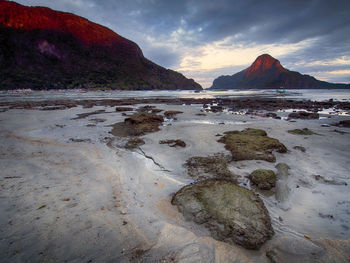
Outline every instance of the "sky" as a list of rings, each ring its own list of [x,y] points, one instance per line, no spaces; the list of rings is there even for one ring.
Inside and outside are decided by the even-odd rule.
[[[17,0],[16,2],[26,5],[41,6],[46,6],[56,10],[70,12],[84,17],[94,22],[108,27],[120,35],[137,43],[143,51],[145,57],[160,65],[183,73],[186,77],[194,79],[205,88],[210,87],[214,79],[221,75],[232,75],[248,67],[259,55],[267,53],[278,59],[285,68],[314,76],[321,80],[342,83],[350,83],[350,0],[191,0]]]

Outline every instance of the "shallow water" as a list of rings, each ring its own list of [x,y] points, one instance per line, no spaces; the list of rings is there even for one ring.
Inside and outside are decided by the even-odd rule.
[[[217,91],[204,90],[199,93],[195,93],[194,91],[137,91],[88,91],[88,92],[81,90],[66,90],[56,91],[58,90],[44,91],[16,92],[12,91],[6,92],[4,91],[0,93],[0,102],[11,101],[37,101],[48,100],[71,99],[83,100],[84,99],[115,99],[138,98],[218,98],[234,98],[259,97],[285,99],[290,99],[324,101],[331,99],[342,101],[350,101],[350,90],[345,89],[323,90],[311,90],[286,90],[285,96],[282,97],[277,95],[276,90],[239,90]]]

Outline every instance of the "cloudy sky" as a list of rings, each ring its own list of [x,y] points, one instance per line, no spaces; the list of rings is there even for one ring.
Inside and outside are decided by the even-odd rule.
[[[117,33],[137,43],[143,51],[145,56],[159,65],[179,71],[189,78],[193,78],[204,87],[210,87],[214,79],[221,75],[231,75],[249,66],[256,57],[264,53],[268,53],[281,61],[282,65],[289,69],[312,75],[322,80],[350,83],[350,0],[195,0],[17,0],[20,4],[46,6],[57,10],[71,12],[108,27]]]

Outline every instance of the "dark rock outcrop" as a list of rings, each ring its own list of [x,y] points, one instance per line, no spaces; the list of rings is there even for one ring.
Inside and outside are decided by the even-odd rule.
[[[344,120],[342,121],[337,122],[339,123],[337,123],[333,125],[338,126],[343,127],[350,128],[350,120]]]
[[[261,169],[257,169],[252,172],[249,177],[251,181],[255,186],[256,184],[258,188],[264,190],[269,190],[274,187],[275,187],[276,183],[276,174],[271,170]]]
[[[248,128],[242,131],[233,131],[225,132],[225,136],[219,139],[219,143],[220,142],[225,144],[225,148],[231,152],[233,159],[237,161],[244,160],[263,160],[271,162],[275,162],[276,159],[272,152],[274,150],[283,153],[287,152],[287,148],[280,142],[276,139],[268,137],[264,130]]]
[[[179,139],[175,139],[177,140],[163,140],[159,141],[159,144],[167,144],[171,147],[182,147],[182,148],[186,147],[186,143],[183,141]]]
[[[127,118],[122,122],[117,123],[112,126],[113,128],[110,133],[116,136],[122,137],[135,136],[139,136],[144,135],[148,133],[159,131],[159,126],[164,122],[163,116],[152,114],[148,114],[143,113],[139,114],[135,114]]]
[[[179,210],[187,220],[191,220],[198,224],[203,224],[210,232],[215,239],[230,243],[235,243],[249,249],[259,249],[262,244],[272,237],[274,232],[271,225],[271,221],[268,212],[260,198],[253,192],[235,184],[230,181],[210,179],[198,182],[194,184],[185,186],[176,193],[172,199],[172,204],[177,206]]]
[[[0,85],[1,89],[29,88],[34,89],[53,89],[80,88],[103,89],[137,90],[166,89],[172,90],[177,89],[201,89],[200,85],[190,79],[185,78],[182,74],[159,66],[145,58],[138,45],[103,26],[94,23],[84,18],[68,13],[55,11],[45,7],[27,7],[11,1],[0,1]]]
[[[257,58],[251,66],[231,76],[221,76],[215,79],[211,88],[212,89],[278,89],[282,87],[285,89],[307,89],[330,88],[350,88],[350,84],[337,84],[320,81],[309,75],[303,75],[298,72],[291,71],[283,67],[278,60],[267,54],[263,54]]]

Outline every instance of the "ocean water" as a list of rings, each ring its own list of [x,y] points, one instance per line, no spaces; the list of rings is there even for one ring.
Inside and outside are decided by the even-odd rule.
[[[259,97],[268,98],[289,99],[304,100],[325,101],[331,99],[338,101],[350,101],[350,90],[344,89],[321,90],[313,89],[308,89],[304,90],[286,90],[284,96],[279,96],[275,90],[241,90],[213,91],[205,90],[198,93],[191,91],[182,91],[178,90],[174,91],[97,91],[71,90],[62,90],[40,91],[2,91],[0,94],[0,102],[19,101],[34,101],[51,100],[74,99],[78,100],[93,99],[116,99],[139,98],[220,98],[238,98]]]

